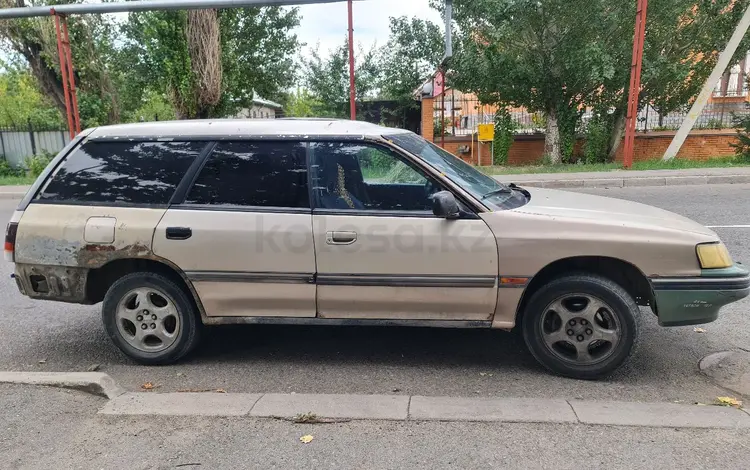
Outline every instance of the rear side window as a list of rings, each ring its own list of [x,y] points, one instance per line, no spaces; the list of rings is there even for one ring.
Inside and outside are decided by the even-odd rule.
[[[85,144],[70,155],[56,172],[52,180],[38,197],[39,200],[96,203],[154,204],[159,205],[168,204],[177,186],[189,167],[205,146],[205,142],[94,142]]]
[[[301,142],[220,142],[212,153],[188,194],[185,203],[190,204],[296,208],[310,208],[307,180],[306,149]]]

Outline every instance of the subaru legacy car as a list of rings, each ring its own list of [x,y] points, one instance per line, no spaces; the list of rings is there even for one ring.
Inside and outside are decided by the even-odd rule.
[[[24,197],[6,229],[4,257],[15,264],[14,278],[22,294],[35,299],[102,305],[102,320],[108,336],[125,355],[143,364],[174,363],[195,348],[205,327],[222,324],[369,325],[510,329],[519,328],[532,355],[553,373],[588,380],[609,375],[627,360],[639,338],[640,317],[650,311],[662,326],[694,325],[716,320],[721,307],[749,295],[750,273],[732,260],[716,233],[684,217],[646,205],[583,194],[502,184],[414,133],[360,122],[332,120],[208,120],[146,123],[101,127],[84,131],[57,155]]]

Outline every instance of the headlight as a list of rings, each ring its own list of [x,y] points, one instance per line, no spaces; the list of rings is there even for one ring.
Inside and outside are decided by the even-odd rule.
[[[700,264],[703,269],[711,269],[732,267],[733,263],[730,255],[724,244],[719,242],[720,243],[703,244],[697,245],[696,249]]]

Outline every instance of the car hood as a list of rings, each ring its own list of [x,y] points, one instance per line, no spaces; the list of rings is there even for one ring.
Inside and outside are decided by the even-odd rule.
[[[611,223],[615,225],[626,225],[651,226],[669,230],[677,230],[701,234],[718,238],[714,232],[692,220],[674,213],[644,204],[606,197],[541,188],[524,188],[530,192],[531,196],[529,203],[514,210],[523,213],[554,217],[595,220],[600,223]]]

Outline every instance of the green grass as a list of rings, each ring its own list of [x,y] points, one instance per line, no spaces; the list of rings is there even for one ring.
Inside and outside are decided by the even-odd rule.
[[[0,176],[0,186],[26,185],[30,185],[35,181],[36,177],[26,176]]]
[[[523,174],[548,173],[601,172],[623,170],[623,166],[618,163],[601,163],[597,164],[570,164],[548,165],[514,166],[496,166],[480,167],[479,169],[488,174]],[[666,162],[659,159],[635,162],[631,170],[653,170],[676,169],[707,168],[748,167],[750,163],[740,163],[735,156],[729,157],[719,157],[706,160],[673,159]]]

